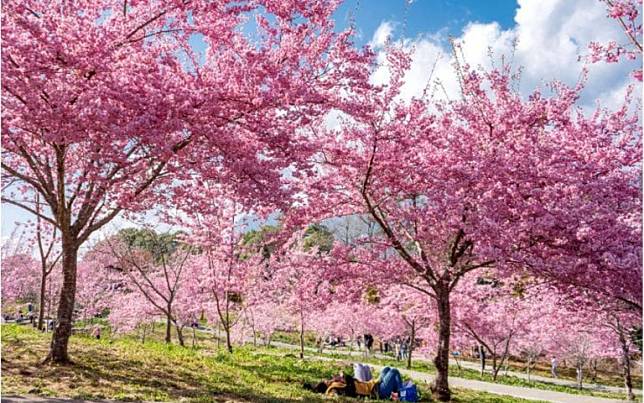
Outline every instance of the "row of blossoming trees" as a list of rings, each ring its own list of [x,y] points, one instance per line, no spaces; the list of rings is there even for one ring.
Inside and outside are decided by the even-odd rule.
[[[322,332],[395,334],[403,328],[433,342],[437,375],[433,389],[439,400],[449,400],[448,363],[450,346],[480,343],[500,362],[519,346],[533,353],[571,347],[582,341],[600,352],[602,342],[619,351],[629,387],[630,329],[641,324],[641,125],[629,91],[622,107],[585,112],[576,105],[584,82],[572,88],[557,82],[524,97],[515,90],[510,65],[486,71],[454,59],[461,90],[459,99],[402,98],[400,90],[410,66],[410,54],[391,42],[382,67],[370,48],[358,49],[352,44],[352,27],[337,33],[332,18],[337,2],[298,1],[87,1],[77,3],[32,1],[2,3],[2,60],[3,200],[36,216],[40,271],[58,282],[57,319],[48,360],[69,362],[68,345],[76,306],[95,312],[107,306],[116,328],[129,329],[154,317],[165,317],[168,342],[174,325],[182,343],[184,325],[203,313],[224,330],[230,351],[235,328],[249,327],[267,332],[286,325]],[[107,237],[88,249],[88,239],[120,215],[128,216],[158,210],[160,219],[184,231],[174,239],[140,245],[125,236]],[[370,223],[370,230],[331,244],[306,243],[305,227],[339,217],[358,217]],[[642,56],[636,3],[608,2],[610,16],[619,20],[631,40],[627,55]],[[262,219],[281,213],[281,228],[257,246],[244,240],[250,217]],[[615,61],[616,46],[593,44],[593,60]],[[22,252],[14,269],[27,279],[29,253]],[[385,85],[374,84],[370,74],[384,66],[389,78]],[[536,308],[547,314],[549,329],[535,325]],[[365,293],[376,303],[384,307],[365,306]],[[330,112],[339,117],[335,126],[328,125]],[[42,242],[44,230],[55,247]],[[89,250],[79,262],[81,246]]]

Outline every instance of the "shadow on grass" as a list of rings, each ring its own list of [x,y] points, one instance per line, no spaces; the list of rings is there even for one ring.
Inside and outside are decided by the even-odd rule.
[[[32,395],[66,397],[80,399],[155,400],[176,400],[185,399],[191,402],[245,401],[252,402],[323,402],[323,396],[310,393],[302,388],[302,382],[326,378],[337,368],[327,365],[326,367],[289,358],[275,357],[241,351],[238,355],[218,354],[206,357],[191,349],[154,343],[142,345],[126,340],[111,342],[107,340],[97,340],[81,336],[73,336],[70,345],[71,357],[74,363],[70,365],[42,364],[41,359],[47,355],[49,336],[14,328],[12,336],[4,339],[2,348],[3,356],[4,393],[15,395]],[[342,399],[339,401],[354,401],[354,399]]]

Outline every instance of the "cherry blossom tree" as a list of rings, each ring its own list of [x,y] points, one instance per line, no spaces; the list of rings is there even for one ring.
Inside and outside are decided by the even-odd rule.
[[[280,292],[275,295],[279,304],[288,309],[298,329],[300,346],[300,358],[304,358],[304,338],[305,330],[309,327],[316,316],[333,298],[333,286],[323,274],[327,265],[333,263],[328,255],[319,253],[319,249],[315,247],[307,250],[303,245],[302,234],[298,232],[293,235],[292,239],[271,257],[271,268],[272,272],[270,282]]]
[[[214,180],[235,184],[238,192],[269,198],[280,198],[280,172],[305,158],[312,151],[295,128],[312,117],[328,110],[354,80],[369,71],[360,67],[364,56],[350,46],[351,31],[335,32],[331,17],[338,3],[311,1],[180,1],[168,2],[86,1],[72,4],[62,1],[29,0],[2,4],[2,67],[3,71],[2,130],[5,135],[2,148],[3,202],[18,206],[57,227],[61,239],[63,283],[49,359],[58,362],[69,362],[68,350],[77,281],[78,250],[90,236],[124,211],[142,211],[190,191],[181,182],[198,172]],[[41,196],[48,208],[36,212],[33,204],[33,191]],[[201,52],[190,44],[192,40],[200,41],[207,50]],[[241,28],[246,25],[255,26],[254,32]]]
[[[136,293],[143,297],[137,300],[150,305],[156,309],[158,315],[162,315],[166,321],[165,343],[170,343],[172,338],[171,330],[174,323],[180,345],[184,345],[182,330],[186,323],[185,315],[181,315],[180,305],[190,300],[189,298],[180,298],[181,293],[186,290],[187,274],[191,256],[194,252],[193,247],[186,245],[175,247],[168,247],[167,243],[159,241],[159,237],[152,233],[156,240],[155,247],[158,253],[154,254],[142,249],[133,247],[119,239],[105,241],[106,247],[105,253],[109,253],[115,262],[108,269],[115,270],[122,273],[122,278],[127,287],[120,292],[127,293]],[[118,299],[115,299],[115,303],[119,304]]]
[[[262,336],[264,346],[270,346],[271,340],[274,333],[279,330],[285,330],[289,328],[292,321],[286,307],[274,303],[269,299],[261,303],[252,303],[245,308],[250,321],[253,333],[254,345],[257,345],[256,336]]]
[[[529,326],[543,318],[540,308],[543,302],[543,296],[550,294],[551,290],[531,284],[527,280],[517,279],[504,279],[504,283],[495,279],[493,273],[491,277],[469,277],[463,280],[460,287],[454,295],[454,328],[456,332],[461,333],[470,344],[474,342],[489,352],[492,362],[492,372],[493,380],[497,379],[498,373],[512,352],[516,351],[515,342],[528,332]],[[530,354],[540,354],[540,351],[530,349]],[[484,361],[482,357],[481,373],[483,373]]]
[[[626,44],[614,40],[604,44],[592,42],[588,45],[591,51],[590,61],[594,63],[601,61],[608,63],[615,63],[625,60],[635,60],[642,57],[643,48],[642,45],[642,22],[640,12],[641,6],[641,2],[634,0],[599,0],[605,3],[607,9],[608,17],[614,19],[620,26],[625,34]],[[637,81],[642,81],[642,68],[633,71],[633,76]]]
[[[38,286],[40,277],[39,264],[29,253],[16,253],[18,254],[3,255],[2,259],[3,265],[2,297],[4,302],[23,302],[27,300],[35,300],[38,294],[39,290]]]
[[[428,312],[427,306],[432,304],[432,300],[428,296],[413,289],[395,284],[387,285],[386,290],[383,290],[383,295],[379,304],[385,308],[386,316],[392,318],[399,318],[392,321],[391,325],[398,328],[397,332],[390,334],[390,337],[394,335],[404,340],[408,338],[407,352],[407,368],[411,369],[413,353],[416,339],[420,337],[422,331],[432,327],[435,323],[435,317],[430,310]]]
[[[142,330],[141,340],[144,344],[149,324],[159,318],[159,314],[157,309],[146,301],[144,296],[141,293],[132,292],[128,293],[122,293],[114,294],[115,299],[111,305],[108,320],[112,327],[112,331],[116,333],[126,333],[135,330],[137,327]]]
[[[462,88],[462,98],[451,102],[435,101],[427,97],[406,102],[398,97],[410,59],[403,53],[392,48],[388,55],[390,83],[382,90],[356,96],[356,105],[339,129],[326,130],[317,160],[321,167],[316,177],[311,177],[307,208],[312,215],[367,214],[378,224],[380,250],[393,250],[408,269],[406,273],[397,270],[401,283],[430,297],[435,301],[439,320],[438,345],[434,362],[438,372],[432,389],[441,401],[449,400],[448,373],[449,343],[451,331],[451,296],[461,279],[470,272],[492,267],[508,272],[529,268],[537,274],[560,267],[560,259],[578,260],[565,274],[571,277],[583,272],[582,261],[590,251],[588,245],[578,248],[577,237],[592,230],[603,234],[592,242],[597,245],[608,237],[616,241],[601,249],[615,255],[634,256],[633,244],[622,242],[631,232],[628,222],[641,204],[641,193],[638,187],[641,158],[641,138],[637,116],[629,115],[627,109],[611,112],[600,109],[587,117],[574,105],[583,86],[572,88],[554,82],[549,95],[537,89],[527,99],[513,90],[511,72],[508,66],[493,71],[477,71],[462,63],[457,70]],[[624,272],[623,268],[613,267],[616,277]]]
[[[633,387],[631,355],[634,350],[633,341],[628,329],[632,329],[636,326],[642,327],[641,317],[630,312],[610,311],[605,325],[607,325],[612,332],[613,337],[617,336],[618,340],[618,352],[622,366],[622,373],[625,387],[627,391],[627,398],[630,402],[635,400],[635,395],[633,391]]]
[[[16,226],[8,240],[2,243],[1,250],[3,266],[2,271],[2,295],[3,301],[18,302],[37,295],[37,284],[39,276],[37,263],[33,258],[31,254],[32,245],[29,239],[27,229],[22,229]]]
[[[558,354],[560,353],[557,343],[557,338],[559,334],[570,332],[569,322],[572,315],[566,308],[566,296],[552,289],[546,289],[545,292],[538,292],[538,297],[532,307],[533,316],[533,320],[524,321],[522,325],[524,331],[516,334],[514,351],[515,355],[523,357],[525,359],[528,381],[530,381],[531,373],[540,357],[549,354]]]

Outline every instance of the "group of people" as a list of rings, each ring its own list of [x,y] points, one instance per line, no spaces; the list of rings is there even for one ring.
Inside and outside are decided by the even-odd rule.
[[[29,323],[35,327],[37,326],[36,315],[34,308],[32,303],[28,303],[26,307],[26,315],[21,308],[17,309],[15,316],[13,316],[10,314],[3,314],[2,317],[3,322],[14,320],[18,323],[29,321]],[[46,319],[44,321],[44,325],[42,329],[43,332],[53,331],[56,325],[56,320]],[[92,327],[90,331],[91,336],[97,339],[101,339],[101,327],[97,325]]]
[[[410,342],[409,338],[403,339],[398,338],[393,341],[395,352],[396,360],[403,360],[407,359],[409,352]]]
[[[401,392],[404,388],[402,377],[398,369],[389,367],[384,367],[377,379],[359,380],[350,375],[341,373],[327,380],[323,380],[314,385],[307,383],[303,387],[317,393],[322,393],[328,395],[340,395],[350,397],[367,397],[381,399],[401,400]],[[416,401],[414,400],[405,400],[408,401]]]
[[[331,346],[334,347],[340,346],[340,347],[345,345],[344,341],[343,341],[342,337],[338,336],[330,336],[326,338],[326,343]]]
[[[36,324],[36,315],[32,303],[27,303],[27,312],[24,314],[22,309],[18,308],[14,317],[10,314],[3,314],[2,318],[4,322],[14,320],[18,323],[29,321],[29,323],[35,326]]]

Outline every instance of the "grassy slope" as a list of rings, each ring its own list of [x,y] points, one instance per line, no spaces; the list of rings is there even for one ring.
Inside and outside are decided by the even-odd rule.
[[[46,355],[49,336],[25,327],[13,325],[2,325],[2,350],[3,394],[55,396],[59,397],[131,400],[180,400],[198,402],[225,401],[280,402],[303,401],[312,402],[326,400],[320,395],[313,394],[301,388],[302,382],[326,378],[342,369],[337,364],[317,361],[302,361],[289,354],[263,349],[240,348],[232,355],[216,350],[216,346],[207,340],[200,340],[200,347],[195,349],[163,344],[156,340],[148,341],[143,345],[136,339],[129,337],[98,341],[84,336],[72,336],[70,350],[75,364],[71,366],[40,365],[39,361]],[[527,401],[471,391],[456,390],[454,402],[510,403]],[[339,401],[354,401],[353,398]]]

